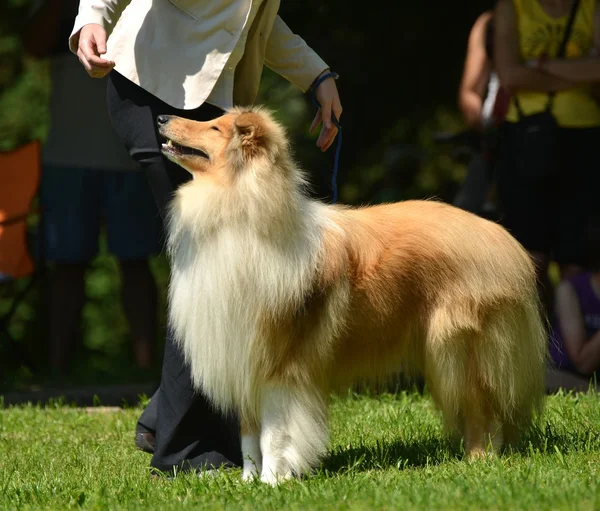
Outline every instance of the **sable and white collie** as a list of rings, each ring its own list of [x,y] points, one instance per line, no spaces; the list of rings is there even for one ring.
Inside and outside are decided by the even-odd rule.
[[[328,442],[327,413],[329,393],[360,381],[380,382],[399,372],[422,374],[449,430],[462,435],[467,457],[477,456],[516,440],[519,431],[528,426],[543,404],[546,339],[539,309],[533,263],[520,244],[499,225],[437,201],[414,201],[360,208],[326,205],[308,197],[304,175],[293,160],[286,133],[269,112],[261,108],[234,108],[212,122],[195,122],[165,115],[158,118],[164,154],[192,174],[193,179],[178,189],[172,204],[168,229],[172,274],[169,296],[169,321],[190,365],[194,384],[220,409],[240,416],[245,479],[256,475],[270,484],[311,471],[327,451]]]

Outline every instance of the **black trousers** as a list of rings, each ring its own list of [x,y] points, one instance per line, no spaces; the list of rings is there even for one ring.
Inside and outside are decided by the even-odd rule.
[[[161,471],[180,470],[240,465],[242,461],[239,437],[239,427],[236,419],[223,417],[212,408],[204,396],[193,389],[189,367],[185,364],[183,355],[169,332],[166,339],[160,387],[152,397],[149,405],[139,419],[139,423],[148,430],[155,432],[155,451],[150,465]],[[112,71],[109,77],[107,92],[108,110],[114,127],[122,141],[132,156],[145,170],[158,207],[164,221],[166,209],[175,189],[189,179],[189,174],[184,170],[164,157],[160,151],[161,142],[157,132],[156,119],[159,114],[174,115],[200,121],[210,120],[222,114],[222,110],[207,104],[193,110],[180,110],[170,106],[116,72]]]

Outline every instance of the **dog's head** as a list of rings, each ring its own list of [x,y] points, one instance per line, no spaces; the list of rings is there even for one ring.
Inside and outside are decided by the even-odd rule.
[[[163,154],[192,174],[194,179],[213,180],[220,182],[231,181],[238,174],[261,163],[263,167],[275,166],[277,161],[288,154],[287,138],[283,129],[267,110],[260,108],[244,109],[235,107],[220,117],[208,122],[197,122],[174,116],[161,115],[157,119],[159,134],[167,140],[162,145]]]
[[[266,109],[256,108],[235,108],[210,122],[196,122],[173,116],[162,116],[157,120],[160,133],[166,140],[162,147],[163,154],[192,174],[194,179],[178,188],[170,209],[169,230],[173,233],[184,227],[206,236],[225,225],[242,227],[245,233],[250,229],[284,232],[286,223],[293,222],[293,209],[299,206],[306,195],[307,181],[291,157],[288,141],[285,131]],[[176,235],[171,235],[172,240],[178,239]]]

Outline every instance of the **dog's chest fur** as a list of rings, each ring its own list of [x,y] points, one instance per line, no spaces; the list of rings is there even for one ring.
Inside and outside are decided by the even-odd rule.
[[[302,302],[305,290],[309,288],[314,277],[319,241],[318,236],[303,236],[301,232],[275,242],[259,235],[251,229],[223,229],[203,239],[184,229],[178,231],[177,240],[172,245],[172,267],[169,316],[171,326],[190,366],[194,385],[202,390],[219,407],[226,410],[235,408],[245,402],[256,402],[257,396],[250,395],[256,390],[252,380],[256,370],[253,364],[252,350],[257,340],[260,319],[272,314],[275,318],[281,310]]]

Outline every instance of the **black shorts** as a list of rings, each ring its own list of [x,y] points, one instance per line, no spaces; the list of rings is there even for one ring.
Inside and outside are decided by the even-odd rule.
[[[560,172],[553,177],[533,178],[519,175],[514,152],[516,131],[514,124],[507,122],[502,126],[501,139],[496,169],[498,198],[501,210],[501,222],[527,250],[544,254],[561,264],[585,265],[585,253],[584,232],[588,224],[600,211],[598,196],[600,189],[600,165],[598,157],[600,152],[600,127],[586,128],[561,128],[559,133],[560,159]]]

